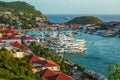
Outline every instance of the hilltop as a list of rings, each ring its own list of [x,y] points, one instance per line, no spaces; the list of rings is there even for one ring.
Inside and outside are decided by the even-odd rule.
[[[75,24],[101,24],[103,22],[101,20],[96,17],[92,16],[84,16],[80,17],[77,17],[67,22],[68,24],[72,24],[70,23]]]
[[[0,22],[1,24],[5,23],[3,24],[16,25],[21,25],[22,28],[31,28],[35,26],[37,26],[36,22],[40,22],[40,21],[44,22],[48,22],[47,18],[39,11],[35,9],[35,7],[25,2],[15,1],[17,2],[1,2],[0,0]]]

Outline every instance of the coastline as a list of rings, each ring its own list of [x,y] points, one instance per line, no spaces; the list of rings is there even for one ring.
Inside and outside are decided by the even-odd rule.
[[[119,51],[115,45],[117,42],[118,40],[119,42],[119,38],[115,38],[113,37],[111,38],[98,36],[98,35],[83,34],[78,37],[76,35],[75,38],[82,39],[88,40],[87,41],[87,46],[86,46],[88,49],[85,55],[81,55],[83,56],[77,54],[76,57],[74,53],[74,55],[69,55],[69,54],[65,56],[70,57],[66,59],[68,59],[72,61],[73,62],[78,63],[76,64],[81,64],[85,66],[89,69],[93,69],[94,70],[95,68],[95,71],[100,72],[102,75],[102,73],[106,76],[107,76],[106,73],[107,75],[106,71],[106,67],[111,64],[117,63],[118,62],[117,58],[113,60],[112,58],[111,60],[111,57],[116,55]],[[108,51],[107,47],[104,49],[104,46],[108,45],[109,45],[110,49],[112,48],[113,50],[112,46],[114,46],[114,48],[115,54],[111,53],[109,49]],[[108,59],[104,59],[109,55],[110,57]],[[108,43],[107,39],[108,40],[112,41],[112,43],[108,42],[110,43]],[[102,70],[99,70],[101,65],[102,69],[101,67]],[[95,60],[98,62],[100,63],[95,63]],[[91,44],[93,41],[94,43],[93,45]],[[107,44],[103,44],[105,43],[107,42]],[[90,61],[90,63],[86,63],[88,62]],[[101,48],[100,49],[100,50],[97,49]],[[101,58],[102,60],[102,61],[100,60]],[[89,43],[88,41],[89,39]]]
[[[65,17],[70,17],[70,20],[76,17],[85,16],[94,16],[99,18],[104,22],[116,21],[120,22],[120,14],[115,15],[117,14],[101,14],[103,15],[99,14],[61,14],[63,15],[59,14],[54,14],[56,15],[52,14],[45,14],[48,19],[52,22],[57,23],[64,23],[68,21],[64,20]]]
[[[64,58],[61,57],[60,59],[58,56],[58,59],[62,60],[62,63],[66,64],[66,67],[64,72],[62,69],[63,72],[71,76],[76,80],[80,79],[84,79],[84,76],[87,76],[87,78],[91,79],[95,80],[93,79],[98,80],[106,80],[108,79],[104,76],[92,70],[87,69],[77,64],[70,61],[63,57]],[[47,56],[40,56],[39,53],[36,53],[33,51],[35,54],[36,55],[40,57],[44,57],[45,58],[46,57],[47,59]],[[55,52],[55,54],[53,54],[54,58],[56,53],[57,56],[58,53]],[[45,49],[42,50],[46,49],[48,49],[43,47],[45,46],[40,46]],[[50,59],[52,59],[52,56],[49,56]],[[59,62],[56,62],[56,59],[54,60],[57,64]],[[35,43],[39,45],[38,46],[41,44],[37,43]],[[34,50],[34,48],[31,49]],[[60,66],[62,66],[61,63]],[[52,52],[51,50],[50,52]]]

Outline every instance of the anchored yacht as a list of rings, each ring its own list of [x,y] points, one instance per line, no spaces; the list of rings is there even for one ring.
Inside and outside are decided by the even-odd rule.
[[[85,53],[86,50],[85,45],[86,41],[84,40],[77,40],[71,37],[69,37],[64,34],[59,34],[59,36],[55,35],[51,35],[48,39],[48,40],[50,43],[49,44],[49,48],[56,51],[57,52],[64,53],[62,52],[69,53]]]

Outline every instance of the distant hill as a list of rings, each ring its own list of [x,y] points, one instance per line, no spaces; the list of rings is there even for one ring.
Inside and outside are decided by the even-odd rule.
[[[101,20],[96,17],[92,16],[83,16],[81,17],[77,17],[72,20],[71,20],[66,23],[71,24],[71,23],[74,24],[101,24],[103,22]]]
[[[35,9],[35,7],[25,2],[15,1],[17,2],[4,2],[0,1],[0,23],[10,24],[11,25],[15,25],[17,23],[16,20],[19,21],[17,20],[21,21],[23,29],[24,28],[30,28],[37,25],[36,22],[37,21],[48,22],[47,18],[39,11]]]

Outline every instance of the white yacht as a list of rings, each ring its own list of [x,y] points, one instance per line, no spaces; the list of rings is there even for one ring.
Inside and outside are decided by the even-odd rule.
[[[69,53],[85,53],[86,50],[85,45],[86,41],[84,40],[77,40],[71,37],[66,36],[65,34],[60,34],[58,37],[55,33],[54,35],[51,35],[48,39],[48,40],[50,43],[49,44],[49,48],[56,51],[57,52],[64,53],[62,52]]]

